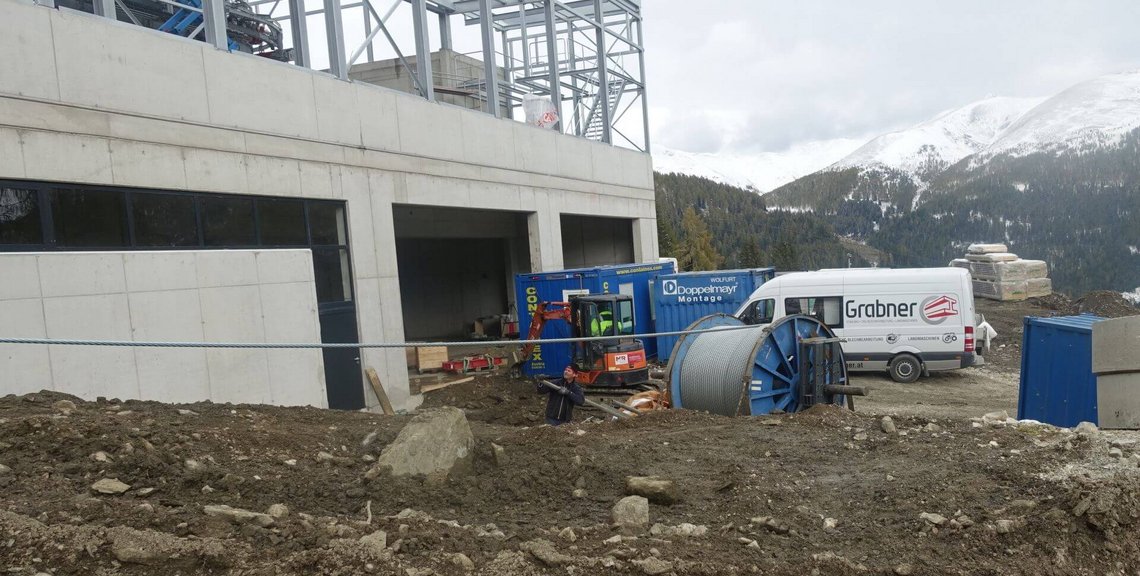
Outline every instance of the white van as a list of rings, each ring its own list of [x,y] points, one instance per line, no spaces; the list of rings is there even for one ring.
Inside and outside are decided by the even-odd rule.
[[[846,339],[842,345],[848,369],[852,371],[887,371],[896,382],[912,383],[924,372],[963,368],[983,362],[975,349],[975,313],[971,279],[968,270],[957,268],[929,268],[925,269],[843,269],[790,273],[778,276],[759,287],[735,315],[746,323],[764,325],[791,314],[809,314],[833,329],[836,335]]]

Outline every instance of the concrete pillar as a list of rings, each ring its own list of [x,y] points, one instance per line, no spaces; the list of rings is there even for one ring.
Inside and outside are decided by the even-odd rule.
[[[537,272],[559,270],[564,268],[562,247],[560,214],[556,211],[545,210],[541,212],[529,213],[527,219],[530,254],[531,272]]]
[[[657,262],[659,255],[659,251],[656,219],[642,218],[632,220],[633,231],[634,257],[635,262]]]
[[[399,342],[405,341],[399,281],[393,211],[393,203],[402,183],[390,173],[379,171],[369,171],[368,185],[372,215],[372,230],[371,247],[375,250],[377,257],[376,301],[373,306],[378,308],[375,322],[371,328],[376,341]],[[383,366],[385,370],[379,374],[390,400],[396,409],[412,410],[422,403],[422,395],[410,395],[404,349],[374,349],[365,352],[365,357]],[[366,389],[366,396],[371,402],[372,392]]]

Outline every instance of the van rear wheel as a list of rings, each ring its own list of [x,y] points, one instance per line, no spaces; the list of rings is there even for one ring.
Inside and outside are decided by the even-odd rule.
[[[904,353],[896,356],[891,362],[889,366],[889,374],[894,381],[901,383],[912,383],[916,381],[921,373],[921,362],[913,355]]]

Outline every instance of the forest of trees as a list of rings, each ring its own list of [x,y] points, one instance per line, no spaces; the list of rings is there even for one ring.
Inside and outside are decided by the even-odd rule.
[[[845,250],[838,240],[832,227],[811,213],[795,213],[767,210],[762,198],[755,193],[698,177],[674,174],[655,174],[660,255],[677,257],[684,270],[721,269],[767,266],[774,266],[779,270],[798,270],[867,265],[860,257]]]

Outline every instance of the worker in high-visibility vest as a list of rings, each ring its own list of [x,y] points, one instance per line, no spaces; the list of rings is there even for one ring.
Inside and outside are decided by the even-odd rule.
[[[603,310],[591,320],[591,336],[605,336],[609,335],[613,328],[612,311],[607,310]]]

